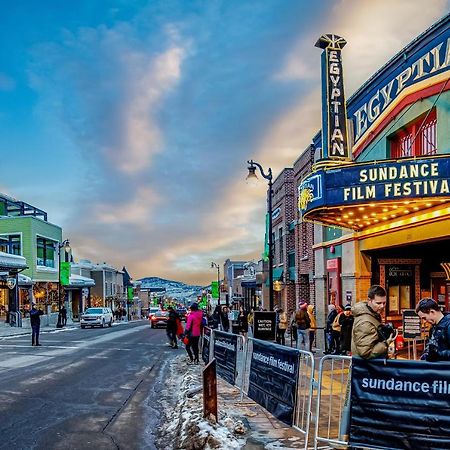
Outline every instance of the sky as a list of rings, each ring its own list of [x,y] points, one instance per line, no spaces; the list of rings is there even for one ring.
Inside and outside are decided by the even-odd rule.
[[[0,32],[0,150],[2,157],[1,192],[47,211],[49,221],[63,228],[63,238],[69,238],[75,260],[85,259],[112,264],[119,269],[126,266],[133,279],[154,276],[203,285],[217,278],[212,260],[223,267],[224,260],[259,260],[263,249],[267,183],[251,189],[246,183],[247,159],[255,159],[277,176],[284,167],[291,167],[321,126],[320,50],[313,45],[324,32],[338,34],[348,41],[343,51],[344,79],[347,98],[403,47],[450,10],[450,0],[323,0],[317,3],[305,0],[79,0],[69,3],[56,0],[3,2]]]

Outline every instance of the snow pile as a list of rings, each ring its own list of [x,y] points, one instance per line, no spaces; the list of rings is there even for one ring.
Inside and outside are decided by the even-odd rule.
[[[196,450],[221,449],[228,450],[241,449],[245,444],[245,428],[241,421],[233,418],[233,410],[227,410],[226,406],[219,405],[219,423],[203,418],[203,392],[197,388],[202,384],[202,371],[203,365],[188,365],[185,357],[179,356],[171,362],[169,371],[170,375],[165,381],[166,388],[164,393],[170,393],[175,400],[175,407],[169,406],[169,402],[165,402],[164,409],[164,417],[162,423],[167,425],[161,427],[160,433],[156,440],[158,448]]]

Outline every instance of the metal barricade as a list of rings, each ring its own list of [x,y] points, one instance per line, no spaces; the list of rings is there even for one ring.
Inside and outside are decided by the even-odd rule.
[[[305,450],[308,448],[308,444],[310,433],[311,415],[312,417],[313,398],[315,383],[314,377],[315,367],[314,355],[310,352],[302,350],[299,350],[299,369],[297,383],[297,389],[296,404],[293,427],[304,435],[305,443]]]
[[[351,357],[334,355],[326,355],[321,359],[319,367],[316,411],[314,419],[315,423],[314,444],[314,449],[324,448],[318,444],[326,444],[326,447],[339,448],[346,448],[348,445],[348,428],[350,396],[351,376]]]
[[[244,336],[213,329],[211,330],[210,353],[210,362],[214,357],[214,352],[216,337],[217,332],[220,331],[220,333],[233,337],[237,337],[236,354],[236,375],[234,381],[234,385],[239,388],[242,393],[242,387],[244,379],[244,365],[246,349],[246,340]]]

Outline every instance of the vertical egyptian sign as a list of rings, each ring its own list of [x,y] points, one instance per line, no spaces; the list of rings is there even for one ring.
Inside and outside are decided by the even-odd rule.
[[[342,58],[341,51],[347,42],[343,38],[333,34],[325,34],[320,37],[315,46],[323,49],[322,58],[322,158],[334,160],[349,160],[349,152],[346,115],[346,102],[344,92]]]

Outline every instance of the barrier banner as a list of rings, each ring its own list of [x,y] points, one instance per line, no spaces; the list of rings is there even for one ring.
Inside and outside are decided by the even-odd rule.
[[[206,365],[207,364],[209,363],[210,339],[211,341],[211,329],[207,327],[205,327],[202,342],[202,359]]]
[[[216,359],[217,367],[217,374],[227,382],[233,385],[235,384],[236,372],[236,366],[237,344],[238,336],[236,335],[215,330],[214,333],[214,358]]]
[[[449,448],[450,436],[450,362],[430,362],[399,360],[365,360],[358,358],[352,358],[352,371],[350,437],[350,446],[371,448],[396,449],[440,449]]]
[[[289,425],[293,425],[296,396],[299,360],[299,351],[294,349],[262,341],[254,340],[250,371],[248,396],[262,406],[280,420]]]

